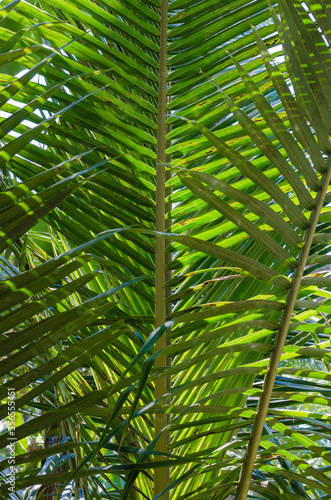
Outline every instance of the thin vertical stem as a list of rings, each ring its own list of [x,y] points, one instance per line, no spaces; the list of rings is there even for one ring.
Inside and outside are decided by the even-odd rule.
[[[157,140],[156,190],[156,231],[165,232],[166,196],[165,184],[166,178],[165,170],[166,156],[166,136],[167,72],[167,32],[168,10],[168,0],[162,0],[161,13],[160,51],[159,74],[158,105]],[[156,274],[155,281],[155,326],[157,327],[165,323],[166,319],[166,312],[165,265],[166,261],[165,240],[163,237],[157,236],[155,250],[155,270]],[[167,431],[161,432],[167,426],[168,418],[166,414],[155,414],[155,436],[162,432],[156,446],[156,450],[164,453],[167,452],[168,442],[168,435]],[[169,482],[169,473],[168,469],[155,469],[154,480],[154,496],[158,495],[160,492],[166,488]],[[155,382],[155,399],[159,398],[167,392],[167,378],[163,377]],[[164,336],[156,342],[156,351],[166,348],[166,338]],[[166,366],[167,362],[165,355],[159,355],[156,361],[156,367]],[[164,494],[161,500],[168,500],[168,495]]]

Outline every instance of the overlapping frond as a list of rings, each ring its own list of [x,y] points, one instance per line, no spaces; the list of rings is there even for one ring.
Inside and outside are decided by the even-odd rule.
[[[225,2],[178,0],[169,3],[168,57],[168,89],[167,230],[161,235],[155,231],[155,172],[160,39],[160,5],[157,0],[141,1],[41,0],[33,3],[3,1],[0,12],[0,77],[1,254],[1,416],[6,417],[8,388],[16,391],[18,456],[15,463],[21,468],[16,487],[34,499],[41,491],[64,498],[92,498],[153,499],[154,469],[171,469],[169,485],[157,498],[223,500],[230,498],[329,499],[330,371],[330,188],[330,7],[326,2],[256,1],[231,0]],[[167,266],[167,322],[154,329],[155,236],[166,238]],[[169,435],[169,448],[155,452],[162,435]],[[155,397],[155,386],[167,379],[168,390]],[[29,437],[39,437],[46,428],[44,449]],[[0,463],[0,474],[8,475],[8,459]],[[166,347],[157,353],[156,342],[166,336]],[[6,427],[0,436],[1,448],[7,445]],[[162,356],[170,360],[164,367],[154,361]],[[163,422],[161,434],[154,435],[155,423]],[[3,484],[1,494],[9,495],[9,483]]]
[[[173,343],[167,350],[172,359],[173,407],[185,408],[181,419],[174,419],[171,448],[184,455],[200,456],[206,462],[174,490],[178,498],[225,498],[237,491],[237,498],[245,499],[249,489],[264,498],[291,498],[292,494],[318,498],[300,463],[317,461],[313,477],[319,482],[318,490],[328,495],[328,460],[328,447],[319,435],[329,419],[321,392],[321,382],[308,382],[306,372],[294,369],[299,361],[286,373],[293,360],[322,360],[320,378],[327,379],[329,348],[328,238],[329,162],[329,63],[330,59],[328,33],[307,6],[283,0],[271,10],[260,2],[230,2],[215,10],[213,4],[208,2],[191,5],[173,2],[173,28],[170,32],[171,101],[169,105],[172,145],[168,151],[172,154],[172,220],[172,249],[175,253],[172,284],[175,288],[173,317],[179,322],[169,335]],[[180,479],[182,470],[173,471],[173,480]],[[302,404],[314,401],[321,405],[313,408]],[[302,388],[294,399],[293,386]],[[315,424],[306,425],[310,417]],[[291,449],[291,458],[285,454]],[[242,471],[238,490],[240,467]]]
[[[5,417],[8,386],[16,391],[16,411],[22,415],[16,437],[23,444],[30,435],[38,436],[46,428],[46,440],[51,426],[57,426],[56,435],[70,438],[75,451],[60,467],[67,479],[89,453],[94,453],[87,463],[94,466],[127,465],[139,450],[147,446],[152,435],[153,424],[145,417],[137,427],[129,427],[124,435],[120,425],[125,421],[116,412],[117,389],[112,390],[154,326],[154,248],[149,235],[123,229],[130,227],[154,228],[156,124],[160,17],[158,2],[139,3],[113,2],[111,7],[105,2],[40,2],[36,3],[2,2],[0,34],[1,56],[1,91],[0,160],[4,190],[1,194],[1,235],[3,294],[2,307],[2,417]],[[70,481],[70,487],[97,498],[99,485],[105,485],[115,492],[123,488],[125,473],[123,467],[108,474],[101,472],[102,484],[93,473],[89,486],[82,480]],[[49,478],[44,483],[33,480],[34,473],[45,474],[53,469],[40,469],[39,450],[35,457],[19,463],[33,462],[34,466],[26,470],[26,476],[17,488],[53,483]],[[111,428],[120,426],[108,457],[97,444],[107,422]],[[85,409],[101,406],[114,407],[113,418],[79,415],[78,405]],[[122,403],[128,405],[141,371],[138,361],[130,370],[131,378],[120,387],[131,387]],[[151,389],[146,387],[142,395],[144,404],[151,400]],[[50,449],[44,451],[43,459],[55,453]],[[9,495],[8,485],[3,485],[2,495]],[[2,446],[6,446],[8,434],[2,435]],[[102,441],[106,450],[110,440],[103,437]],[[38,488],[33,487],[29,494],[36,495]]]

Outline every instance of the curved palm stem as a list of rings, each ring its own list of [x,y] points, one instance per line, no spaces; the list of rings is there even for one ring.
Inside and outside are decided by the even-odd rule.
[[[279,329],[275,341],[275,346],[270,360],[270,364],[264,382],[263,391],[260,398],[247,449],[242,468],[235,500],[246,500],[262,433],[268,411],[270,401],[280,361],[289,327],[298,296],[301,282],[320,215],[331,179],[331,168],[329,159],[329,166],[327,172],[323,175],[322,187],[317,197],[316,208],[312,211],[310,219],[310,226],[306,234],[306,240],[298,260],[298,264],[293,275],[291,287],[288,294]]]

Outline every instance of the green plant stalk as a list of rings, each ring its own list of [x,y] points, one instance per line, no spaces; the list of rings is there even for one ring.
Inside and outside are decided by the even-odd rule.
[[[260,398],[255,419],[253,425],[244,461],[235,498],[235,500],[246,500],[262,433],[269,406],[271,396],[288,330],[300,287],[301,281],[307,261],[321,211],[331,178],[331,173],[330,158],[327,172],[323,175],[322,187],[319,193],[315,209],[312,211],[310,219],[310,226],[306,233],[305,243],[300,253],[298,261],[298,265],[293,274],[292,283],[287,297],[286,306],[283,312],[278,332],[276,337],[274,350],[271,357],[268,371],[265,378],[262,394]]]
[[[167,30],[168,8],[168,0],[162,0],[161,11],[159,78],[157,133],[156,196],[156,231],[165,232],[166,194],[165,186],[166,176],[165,172],[166,154],[166,110],[167,98],[166,94],[167,90]],[[155,244],[155,326],[156,328],[164,324],[166,320],[166,309],[165,266],[166,262],[165,241],[163,237],[157,236]],[[167,431],[162,432],[167,425],[169,417],[165,414],[157,414],[155,417],[155,436],[162,433],[156,444],[155,449],[160,452],[166,452],[168,445],[168,435]],[[166,488],[169,482],[169,470],[165,468],[155,469],[154,480],[154,497]],[[155,382],[155,398],[157,399],[163,396],[167,391],[167,378],[163,377]],[[163,335],[156,343],[156,351],[166,348],[166,339]],[[167,362],[165,355],[160,355],[156,360],[156,367],[166,366]],[[168,500],[168,494],[164,494],[161,498],[164,500]]]

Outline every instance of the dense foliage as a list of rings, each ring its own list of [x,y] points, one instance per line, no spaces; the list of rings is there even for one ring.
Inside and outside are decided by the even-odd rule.
[[[1,427],[0,497],[6,499],[64,499],[199,500],[251,499],[271,500],[326,499],[331,497],[330,402],[331,308],[330,250],[331,60],[330,51],[331,5],[327,0],[279,0],[270,5],[267,0],[173,0],[99,0],[2,0],[0,7],[0,232],[0,327]],[[15,403],[16,473],[15,491],[9,487],[11,424],[7,413],[13,398]]]

